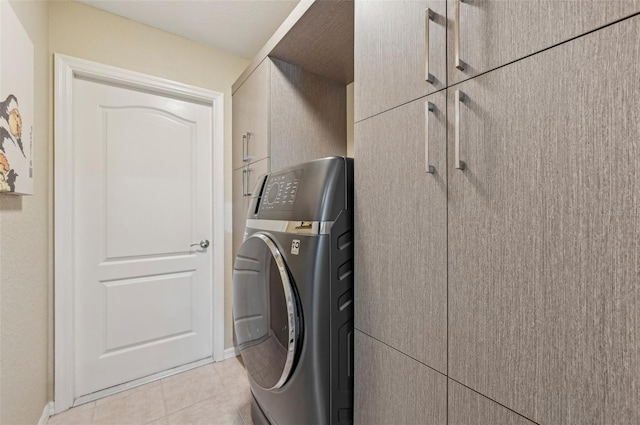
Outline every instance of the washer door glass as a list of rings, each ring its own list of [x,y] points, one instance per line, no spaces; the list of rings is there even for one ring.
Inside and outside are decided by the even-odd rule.
[[[248,372],[255,382],[265,389],[276,389],[284,385],[292,370],[298,335],[297,325],[299,321],[295,296],[285,264],[277,247],[269,237],[261,233],[257,233],[248,238],[239,249],[234,266],[233,313],[237,344]]]

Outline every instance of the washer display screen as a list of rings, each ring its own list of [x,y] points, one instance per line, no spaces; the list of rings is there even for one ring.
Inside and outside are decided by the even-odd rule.
[[[300,169],[282,174],[275,174],[271,175],[266,183],[265,190],[262,199],[262,203],[261,210],[266,211],[290,211],[294,209],[295,201],[298,190],[300,180],[304,171]]]

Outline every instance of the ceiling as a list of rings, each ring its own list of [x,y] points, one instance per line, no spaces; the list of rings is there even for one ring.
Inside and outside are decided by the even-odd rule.
[[[132,20],[199,42],[224,50],[246,58],[252,58],[268,40],[297,4],[300,0],[78,0],[83,3]]]

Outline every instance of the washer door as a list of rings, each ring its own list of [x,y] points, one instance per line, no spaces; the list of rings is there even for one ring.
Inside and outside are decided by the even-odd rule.
[[[257,233],[247,239],[240,248],[237,255],[234,268],[233,306],[234,324],[238,346],[248,373],[258,385],[265,389],[276,389],[284,385],[292,371],[298,341],[300,320],[294,291],[283,258],[274,242],[265,234]]]

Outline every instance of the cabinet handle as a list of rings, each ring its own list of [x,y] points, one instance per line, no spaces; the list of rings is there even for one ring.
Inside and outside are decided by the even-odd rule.
[[[433,18],[434,13],[429,7],[425,11],[425,81],[432,83],[434,82],[434,78],[430,71],[429,61],[430,41],[430,22]]]
[[[459,70],[464,70],[466,65],[460,58],[461,54],[460,39],[460,3],[466,0],[455,0],[455,10],[454,33],[454,45],[455,67]]]
[[[246,135],[246,154],[243,159],[244,162],[250,162],[253,157],[249,156],[249,150],[250,138],[252,133],[251,132],[247,132]]]
[[[466,100],[466,96],[463,92],[459,90],[455,90],[455,144],[454,148],[455,152],[455,169],[463,170],[467,167],[464,161],[460,160],[460,104]]]
[[[249,182],[249,172],[250,172],[249,168],[244,168],[243,171],[243,195],[244,197],[251,196],[251,194],[248,190]]]
[[[246,154],[247,148],[247,134],[244,134],[242,137],[242,160],[243,162],[247,162],[247,152]]]
[[[248,132],[242,136],[243,142],[242,150],[243,148],[242,154],[243,158],[243,162],[249,162],[253,158],[252,157],[248,155],[249,151],[249,145],[251,133],[249,132]]]
[[[434,174],[435,172],[435,167],[432,165],[430,165],[429,158],[429,114],[435,110],[435,105],[427,101],[425,104],[425,170],[427,173]]]

